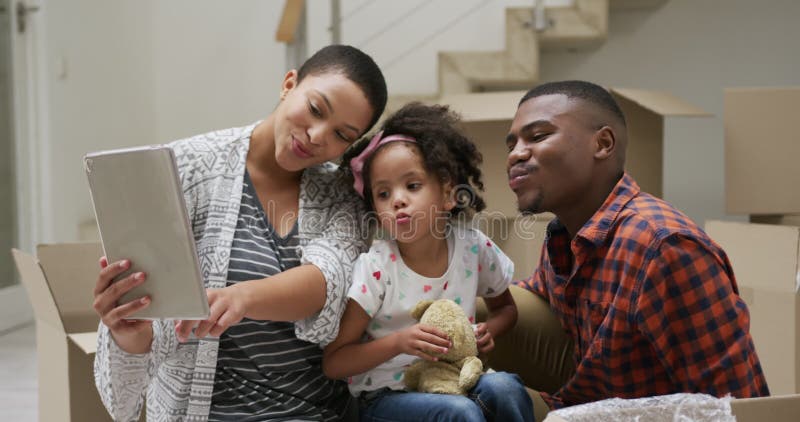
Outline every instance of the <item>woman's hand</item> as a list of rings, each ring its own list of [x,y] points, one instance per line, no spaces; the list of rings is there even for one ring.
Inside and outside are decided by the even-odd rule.
[[[179,341],[184,342],[187,340],[193,328],[195,328],[195,337],[202,338],[208,335],[215,337],[219,337],[226,329],[242,320],[246,313],[246,302],[241,290],[237,288],[237,284],[220,289],[207,289],[207,294],[210,307],[209,319],[203,321],[191,320],[184,320],[176,322],[176,334]]]
[[[446,353],[451,345],[451,343],[446,334],[434,327],[422,324],[417,324],[396,333],[396,345],[402,353],[413,355],[426,360],[433,361],[439,360],[431,354],[438,353]]]
[[[146,296],[122,305],[118,305],[119,298],[135,287],[144,283],[146,276],[143,272],[135,272],[116,282],[111,283],[115,277],[129,269],[131,264],[129,260],[121,260],[109,265],[105,256],[100,259],[101,270],[95,286],[93,308],[110,331],[112,336],[119,347],[129,353],[145,353],[149,351],[152,340],[152,321],[124,319],[145,308],[150,304],[150,298]]]
[[[493,336],[489,330],[486,323],[479,323],[475,328],[475,336],[476,336],[478,352],[482,355],[490,352],[494,349],[495,345],[493,338]]]

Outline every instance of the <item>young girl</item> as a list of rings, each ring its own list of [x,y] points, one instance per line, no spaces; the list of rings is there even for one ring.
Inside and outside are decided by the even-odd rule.
[[[532,403],[519,378],[507,373],[484,374],[467,396],[404,392],[403,371],[416,359],[436,360],[434,353],[445,353],[451,344],[444,334],[435,328],[416,323],[408,313],[420,299],[449,298],[461,305],[473,323],[476,295],[484,297],[490,313],[489,320],[476,326],[479,352],[486,353],[494,347],[493,337],[504,333],[516,323],[517,310],[508,288],[514,264],[480,231],[459,226],[455,219],[484,208],[484,202],[475,190],[483,188],[479,166],[482,159],[476,147],[455,127],[459,118],[446,107],[412,103],[404,107],[386,121],[382,132],[356,146],[344,156],[352,171],[356,191],[363,195],[388,240],[375,240],[368,253],[362,254],[356,262],[348,302],[337,339],[324,350],[323,370],[329,378],[348,378],[351,394],[362,397],[361,420],[533,420]]]

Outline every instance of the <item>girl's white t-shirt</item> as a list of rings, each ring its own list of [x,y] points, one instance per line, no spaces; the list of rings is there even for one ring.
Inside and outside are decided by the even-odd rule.
[[[405,265],[395,242],[391,240],[375,240],[367,253],[361,254],[354,266],[353,283],[348,293],[349,298],[358,302],[371,318],[362,341],[368,341],[383,337],[393,332],[412,326],[418,322],[410,316],[411,309],[421,300],[451,299],[461,306],[472,323],[475,317],[476,297],[494,297],[505,291],[511,282],[515,265],[488,237],[478,230],[452,227],[448,239],[448,247],[452,247],[448,268],[441,277],[431,278],[419,275]],[[348,378],[350,393],[357,396],[361,391],[372,391],[385,387],[396,390],[404,390],[402,379],[405,370],[417,357],[402,353],[368,372]]]

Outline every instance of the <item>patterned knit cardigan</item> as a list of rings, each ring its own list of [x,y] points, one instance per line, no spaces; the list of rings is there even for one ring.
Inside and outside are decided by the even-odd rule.
[[[218,340],[209,338],[178,344],[172,321],[154,321],[152,346],[149,353],[139,355],[124,352],[114,342],[107,327],[101,321],[98,332],[98,344],[94,367],[96,385],[105,406],[114,419],[120,421],[138,421],[143,403],[143,392],[147,391],[146,419],[157,421],[203,421],[208,419],[217,361]],[[361,231],[360,221],[363,215],[363,204],[352,188],[345,186],[341,173],[333,163],[326,163],[306,170],[302,176],[299,200],[298,232],[300,237],[299,253],[302,264],[313,264],[321,270],[327,282],[327,296],[325,306],[318,314],[295,323],[295,333],[300,339],[325,345],[336,337],[351,278],[352,266],[358,255],[366,250],[365,237]],[[201,271],[207,288],[223,288],[226,284],[230,252],[241,201],[246,158],[253,126],[223,130],[170,143],[175,152],[188,212],[191,219]]]

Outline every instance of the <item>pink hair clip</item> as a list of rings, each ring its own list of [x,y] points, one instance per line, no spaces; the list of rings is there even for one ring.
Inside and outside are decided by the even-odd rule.
[[[358,155],[350,160],[350,166],[354,179],[354,189],[363,199],[364,195],[364,187],[363,170],[366,160],[382,145],[387,143],[400,141],[414,143],[418,142],[413,138],[405,135],[397,134],[390,135],[384,138],[381,138],[383,131],[380,131],[372,137],[367,147]]]

